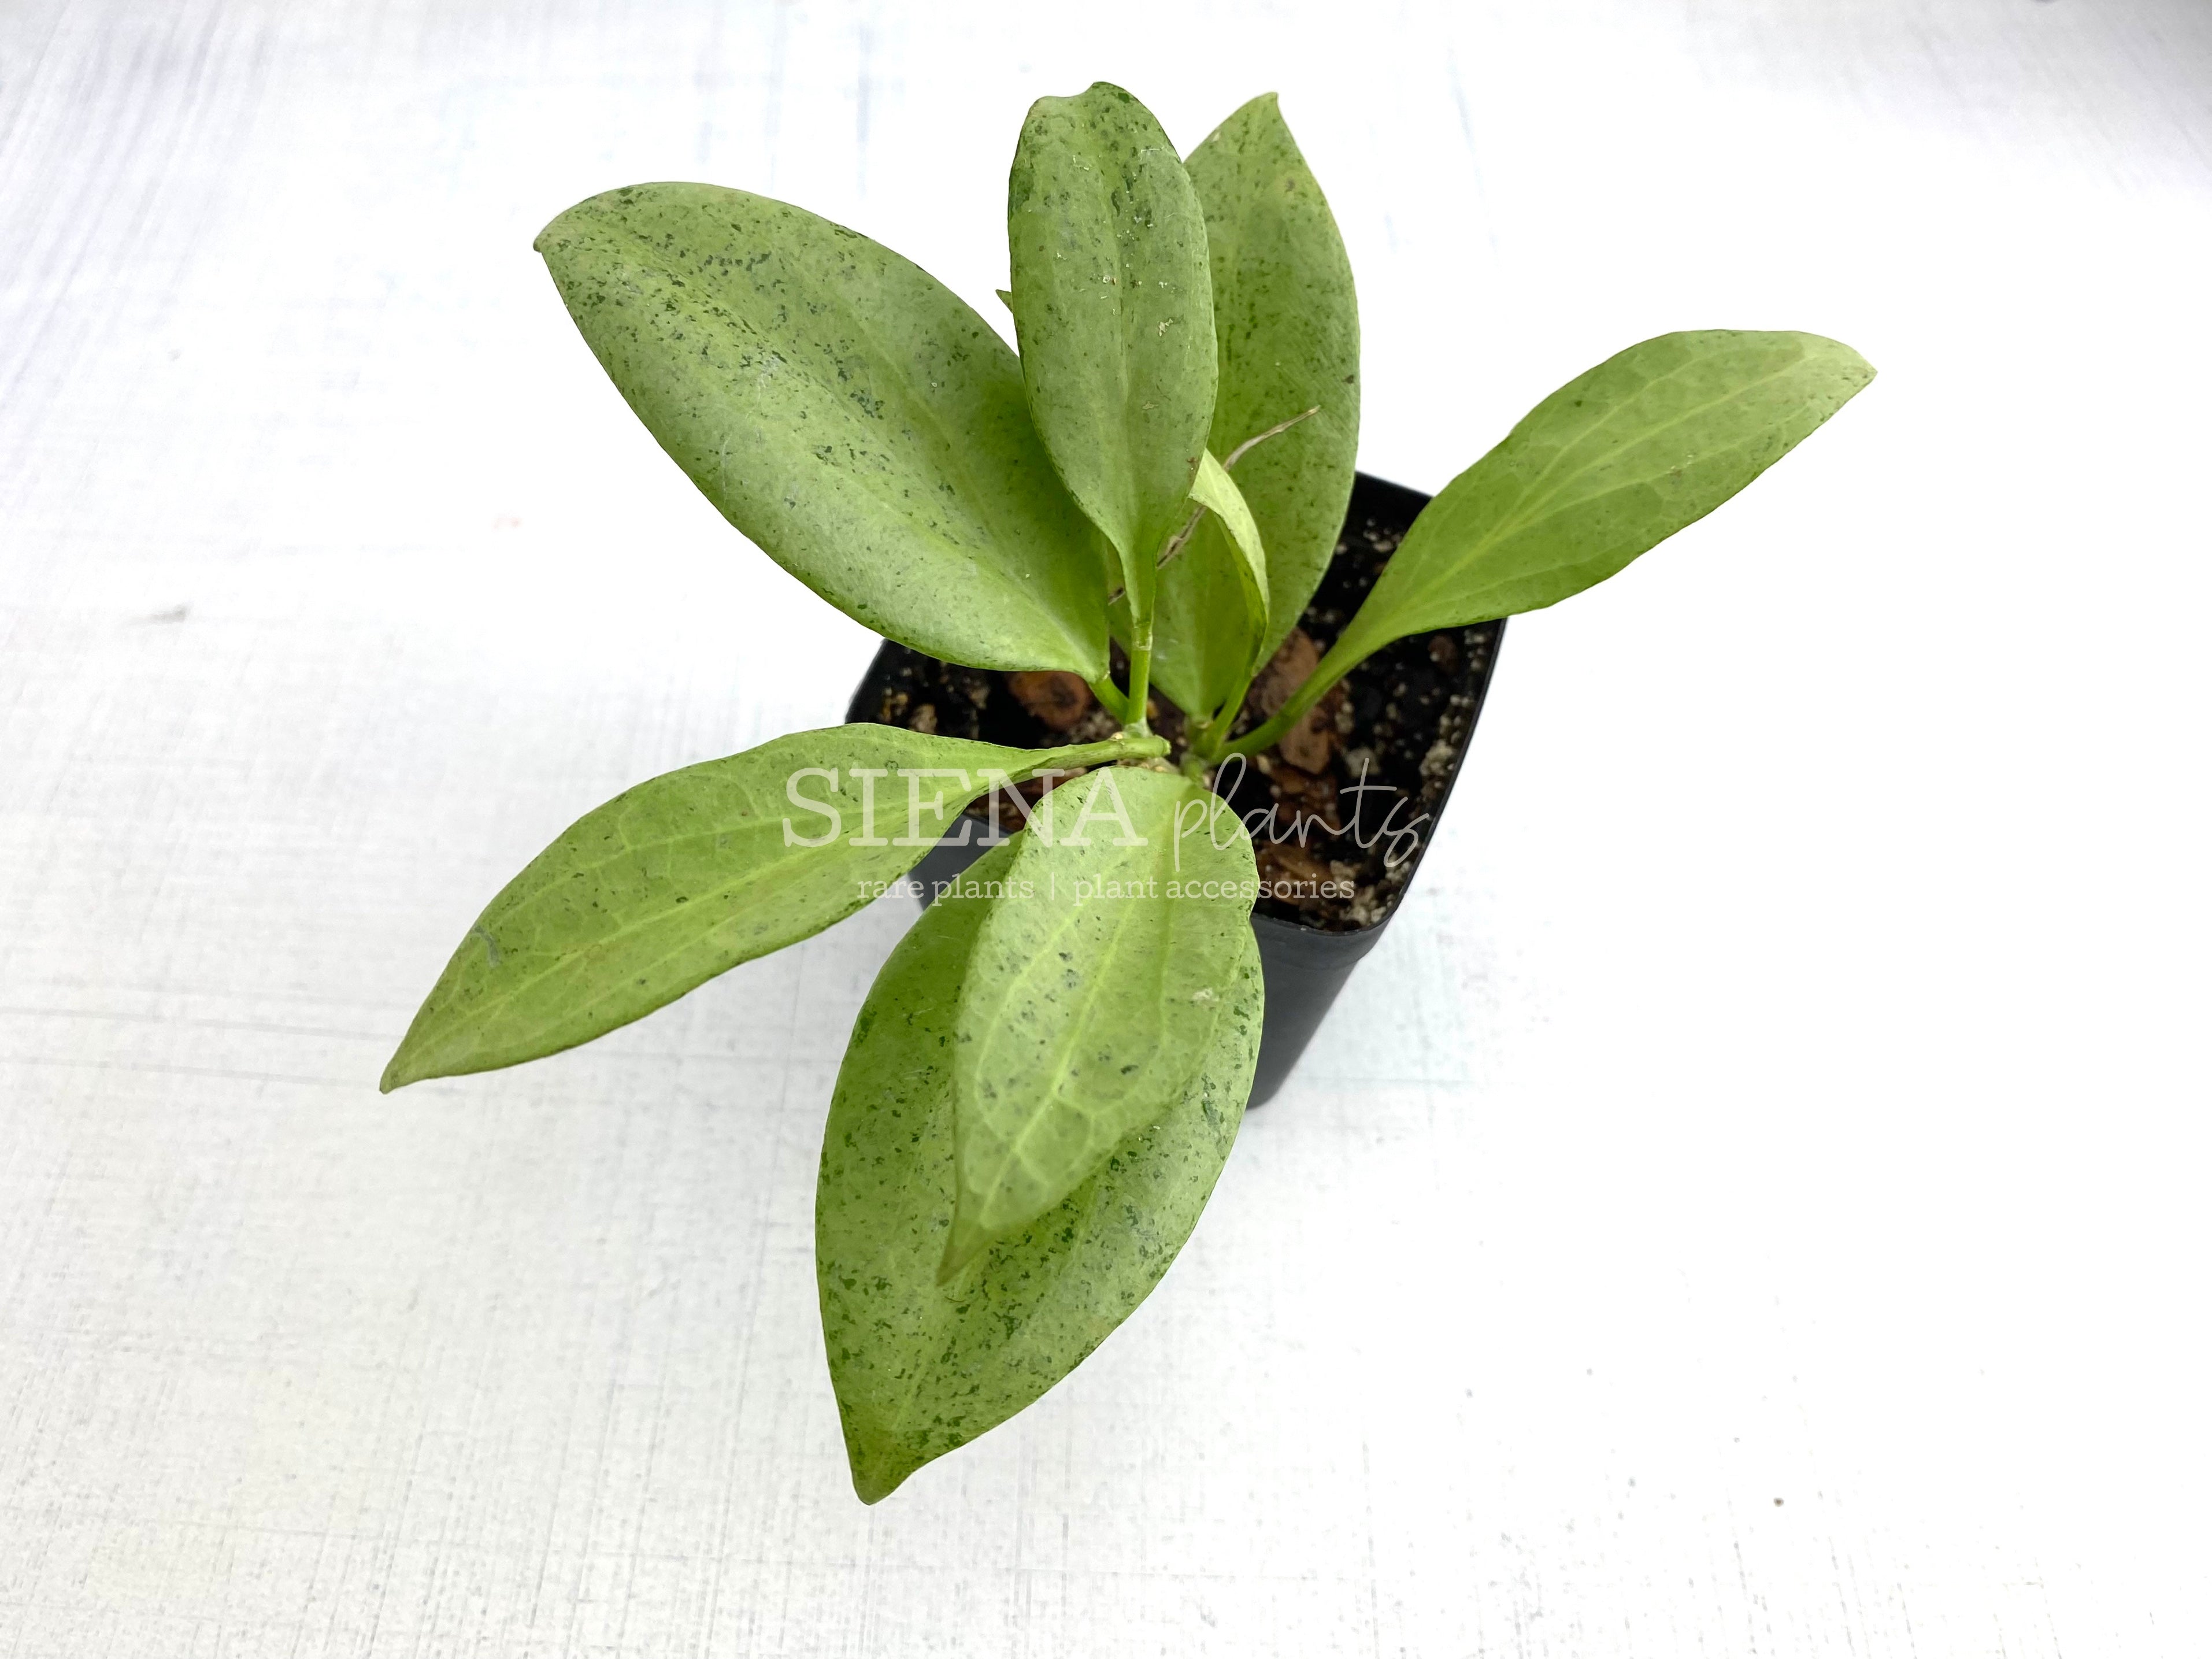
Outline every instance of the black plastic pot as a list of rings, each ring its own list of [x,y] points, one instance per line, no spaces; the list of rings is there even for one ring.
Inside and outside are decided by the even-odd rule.
[[[1329,931],[1260,909],[1251,917],[1265,975],[1266,1004],[1261,1044],[1249,1104],[1267,1102],[1287,1079],[1358,963],[1380,941],[1431,839],[1422,837],[1390,906],[1374,924],[1347,931]],[[1504,624],[1500,620],[1480,626],[1484,648],[1466,653],[1452,691],[1467,701],[1465,735],[1426,811],[1439,820],[1462,768],[1492,673]],[[1401,536],[1430,497],[1362,473],[1358,475],[1346,516],[1346,539],[1376,531]],[[968,846],[941,842],[927,854],[912,874],[927,895],[965,870],[987,850],[971,834]],[[847,716],[850,723],[870,721],[882,706],[881,690],[895,665],[916,653],[887,641],[856,692]],[[1307,629],[1324,643],[1342,626],[1329,627],[1322,608],[1329,595],[1327,582],[1308,614]],[[1376,676],[1385,696],[1393,666],[1382,653],[1346,678],[1356,689],[1364,676]]]

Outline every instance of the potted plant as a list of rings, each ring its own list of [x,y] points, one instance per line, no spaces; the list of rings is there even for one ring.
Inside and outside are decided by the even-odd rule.
[[[1377,944],[1424,858],[1429,826],[1441,817],[1455,784],[1487,692],[1505,624],[1502,619],[1407,637],[1364,658],[1268,748],[1206,769],[1206,779],[1244,823],[1255,850],[1259,894],[1251,915],[1265,984],[1261,1038],[1248,1108],[1265,1103],[1281,1086],[1358,962]],[[868,720],[1026,747],[1051,748],[1070,738],[1107,736],[1118,724],[1072,673],[994,673],[945,662],[887,640],[850,702],[848,722]],[[1362,473],[1354,475],[1342,535],[1306,610],[1249,690],[1237,735],[1275,715],[1346,628],[1430,497]],[[970,803],[965,814],[989,829],[961,825],[926,854],[908,884],[925,904],[1022,820],[1013,803],[990,796]],[[1147,713],[1161,734],[1179,744],[1186,716],[1170,700],[1155,695]],[[1044,777],[1023,790],[1042,793]]]
[[[795,207],[713,185],[659,183],[606,192],[560,215],[537,242],[586,341],[654,438],[739,530],[824,598],[895,642],[974,672],[1070,677],[1105,715],[1097,730],[1042,749],[868,721],[796,735],[646,781],[580,818],[494,898],[453,954],[384,1073],[384,1088],[550,1055],[645,1015],[720,972],[818,932],[888,890],[984,799],[1011,825],[924,913],[884,966],[857,1019],[829,1110],[817,1196],[817,1270],[827,1353],[858,1495],[874,1503],[919,1468],[1018,1412],[1079,1363],[1151,1291],[1194,1227],[1234,1141],[1254,1076],[1266,998],[1251,917],[1260,879],[1249,826],[1209,783],[1298,730],[1352,669],[1395,641],[1490,623],[1589,587],[1745,486],[1872,378],[1849,348],[1809,334],[1703,331],[1647,340],[1567,383],[1419,513],[1326,651],[1282,683],[1263,719],[1247,694],[1280,655],[1330,564],[1352,485],[1359,379],[1352,283],[1334,222],[1271,97],[1246,104],[1183,161],[1138,100],[1107,84],[1033,106],[1017,144],[1007,206],[1016,351],[960,299],[895,252]]]

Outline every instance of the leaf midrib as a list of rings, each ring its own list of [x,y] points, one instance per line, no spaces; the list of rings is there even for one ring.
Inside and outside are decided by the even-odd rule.
[[[519,1000],[548,980],[576,966],[580,960],[603,954],[625,939],[690,909],[688,894],[682,902],[672,902],[648,910],[584,945],[555,954],[552,960],[535,972],[468,1005],[471,1022],[512,1009]],[[771,826],[764,820],[751,825],[694,832],[683,836],[632,842],[593,860],[565,867],[555,878],[533,890],[528,897],[533,900],[577,875],[599,872],[625,858],[709,835],[764,834]],[[808,854],[833,850],[796,847],[738,877],[733,884],[719,889],[713,897],[750,892],[795,862],[805,863]],[[640,966],[649,971],[696,945],[729,919],[729,908],[714,917],[714,907],[701,904],[699,915],[715,918]],[[489,911],[476,925],[489,931]],[[949,823],[956,813],[949,809],[940,822]],[[911,849],[918,859],[927,848]],[[450,998],[445,1006],[456,1006]]]
[[[1499,526],[1499,533],[1509,533],[1522,527],[1518,520],[1525,512],[1534,513],[1533,523],[1546,515],[1534,509],[1547,507],[1576,481],[1603,463],[1603,455],[1585,459],[1547,489],[1544,482],[1567,453],[1601,434],[1644,394],[1711,361],[1717,352],[1684,364],[1647,380],[1596,421],[1577,432],[1531,481],[1514,510]],[[1708,402],[1695,405],[1638,434],[1634,441],[1640,443],[1656,440],[1680,425],[1741,398],[1802,367],[1807,355],[1801,348],[1796,358],[1767,374],[1742,383]]]
[[[1029,1113],[1012,1134],[1000,1137],[1006,1152],[995,1174],[994,1186],[1003,1191],[1008,1170],[1017,1164],[1035,1176],[1036,1171],[1023,1151],[1050,1109],[1072,1104],[1061,1094],[1070,1073],[1070,1057],[1075,1050],[1073,1034],[1079,1030],[1088,1030],[1097,1006],[1109,990],[1122,988],[1109,975],[1102,972],[1087,976],[1077,1010],[1065,1028],[1069,1040],[1057,1045],[1048,1062],[1048,1080],[1042,1091],[1048,1110]],[[1100,963],[1114,962],[1133,916],[1152,907],[1122,902],[1114,921],[1112,933],[1095,952]],[[1041,957],[1048,957],[1052,948],[1081,921],[1081,909],[1072,907],[1066,916],[1048,933]],[[1149,969],[1158,959],[1155,951],[1143,960]],[[1014,983],[1018,986],[1030,978],[1026,969]],[[1084,1114],[1095,1125],[1098,1120],[1094,1114]]]
[[[1511,510],[1476,538],[1469,550],[1453,562],[1473,562],[1508,538],[1538,526],[1552,515],[1551,506],[1572,483],[1602,464],[1602,456],[1588,459],[1557,480],[1548,489],[1539,489],[1560,457],[1556,457],[1521,494]],[[1683,422],[1715,410],[1785,375],[1803,363],[1803,353],[1790,364],[1732,389],[1729,392],[1684,411],[1641,434],[1637,441],[1654,440]],[[1561,455],[1601,431],[1638,396],[1693,366],[1687,364],[1644,382],[1632,397],[1577,434],[1571,441],[1561,447]],[[1434,577],[1408,592],[1408,603],[1422,601],[1449,580],[1449,568],[1439,568]],[[1648,485],[1664,472],[1639,475],[1587,500],[1601,500],[1620,489]],[[1744,440],[1720,447],[1714,453],[1742,447]]]
[[[901,411],[911,419],[918,409],[921,418],[915,422],[927,428],[934,437],[933,461],[943,467],[948,457],[964,493],[960,499],[979,505],[978,520],[994,550],[1003,552],[1024,542],[1026,538],[1012,534],[1001,516],[1002,503],[980,489],[967,452],[935,405],[920,398],[904,374],[892,374],[893,388]],[[1082,642],[1069,638],[1062,619],[1039,607],[1024,583],[1011,570],[981,557],[975,550],[919,526],[872,487],[866,473],[848,471],[839,475],[855,483],[863,495],[896,520],[895,531],[925,536],[939,548],[963,559],[972,574],[993,578],[994,586],[1082,656],[1089,654]],[[876,367],[896,367],[898,358],[886,349],[866,313],[848,298],[843,311],[872,356]],[[657,266],[650,256],[659,251],[642,229],[619,216],[611,221],[618,233],[648,257],[639,262],[642,269],[672,274],[665,267]],[[823,273],[811,248],[802,245],[796,252],[777,249],[795,273],[820,284]],[[861,268],[861,255],[871,252],[882,256],[879,264],[895,270],[894,261],[907,264],[929,283],[937,280],[887,247],[867,238],[860,250],[850,256],[854,267]],[[984,345],[1004,345],[975,313],[940,283],[941,295],[990,337]],[[726,301],[715,306],[772,349],[774,343],[754,323],[731,313]],[[807,376],[818,390],[834,399],[836,388],[811,371]],[[765,203],[770,199],[738,191],[747,202]],[[726,459],[729,445],[725,437],[716,451]],[[883,282],[884,270],[870,273],[862,269],[862,274]],[[738,226],[724,223],[745,241]]]

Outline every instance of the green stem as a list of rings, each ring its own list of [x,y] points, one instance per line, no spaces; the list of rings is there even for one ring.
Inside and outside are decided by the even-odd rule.
[[[1345,651],[1342,639],[1322,659],[1313,672],[1296,691],[1276,715],[1252,732],[1223,747],[1218,752],[1222,755],[1254,755],[1275,744],[1340,680],[1370,653],[1363,651],[1355,654]]]
[[[1146,643],[1132,645],[1129,653],[1129,687],[1123,717],[1128,733],[1139,736],[1148,735],[1147,714],[1148,689],[1152,649],[1148,640]]]
[[[1113,685],[1109,676],[1103,679],[1086,681],[1097,702],[1117,720],[1126,722],[1128,706],[1121,692]]]
[[[1164,738],[1133,731],[1101,742],[1036,752],[1028,763],[1010,771],[1007,781],[1018,783],[1047,770],[1064,770],[1074,767],[1093,767],[1123,760],[1164,757],[1170,746]]]
[[[1246,674],[1211,719],[1194,722],[1190,738],[1191,747],[1210,763],[1220,757],[1226,751],[1216,739],[1218,733],[1224,733],[1231,729],[1258,671],[1257,667]]]

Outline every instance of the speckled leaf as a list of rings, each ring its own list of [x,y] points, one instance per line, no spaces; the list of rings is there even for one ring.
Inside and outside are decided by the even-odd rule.
[[[1849,346],[1808,333],[1711,331],[1665,335],[1631,348],[1575,380],[1539,404],[1503,441],[1449,485],[1424,509],[1330,657],[1348,664],[1407,634],[1464,625],[1547,606],[1607,579],[1668,536],[1720,506],[1819,426],[1871,380],[1875,371]]]
[[[1271,618],[1257,656],[1263,662],[1300,618],[1334,554],[1352,484],[1360,405],[1358,319],[1350,264],[1328,205],[1279,114],[1273,94],[1246,103],[1191,153],[1187,167],[1206,214],[1219,379],[1209,447],[1223,458],[1255,435],[1316,405],[1320,412],[1253,448],[1231,470],[1267,548]],[[1208,618],[1235,590],[1219,527],[1161,572],[1155,672],[1164,689],[1186,708],[1211,710],[1243,685],[1241,653],[1209,652]]]
[[[741,754],[665,774],[629,790],[578,820],[501,891],[470,930],[420,1010],[381,1079],[386,1091],[424,1079],[501,1067],[566,1049],[640,1018],[732,967],[807,937],[849,915],[915,864],[969,800],[991,786],[987,769],[1014,776],[1097,751],[1097,745],[1055,751],[1018,750],[867,724],[793,734]],[[951,777],[862,776],[899,769],[947,768]]]
[[[1012,307],[1031,414],[1066,486],[1118,551],[1125,591],[1142,627],[1150,619],[1154,557],[1182,515],[1194,471],[1206,444],[1214,400],[1216,356],[1204,218],[1188,176],[1152,113],[1123,89],[1100,82],[1077,97],[1038,100],[1026,118],[1009,179],[1008,216]]]
[[[1178,774],[1124,767],[1092,774],[1051,793],[1015,849],[1006,892],[981,924],[956,1020],[955,1086],[960,1193],[944,1270],[955,1270],[994,1239],[1029,1224],[1089,1177],[1123,1136],[1157,1121],[1188,1085],[1223,1024],[1257,1024],[1261,1008],[1236,995],[1240,973],[1255,947],[1249,918],[1257,889],[1254,855],[1246,830],[1216,797]]]
[[[595,197],[556,218],[537,240],[579,330],[623,396],[667,452],[731,522],[816,592],[873,630],[955,662],[1008,669],[1059,668],[1098,678],[1107,660],[1098,596],[1105,579],[1079,514],[1060,486],[1028,416],[1018,362],[997,334],[963,301],[920,268],[865,237],[793,206],[731,189],[675,183],[644,185]]]
[[[879,1501],[922,1465],[970,1441],[1028,1406],[1076,1367],[1151,1291],[1194,1229],[1237,1133],[1256,1059],[1260,985],[1256,951],[1246,955],[1230,994],[1255,1006],[1251,1021],[1218,1025],[1194,1076],[1156,1123],[1118,1144],[1098,1170],[1044,1217],[989,1249],[945,1284],[936,1275],[957,1201],[951,1037],[965,966],[991,902],[984,897],[945,897],[932,906],[886,963],[860,1014],[838,1081],[823,1140],[817,1200],[817,1269],[825,1344],[856,1492],[866,1503]],[[1012,847],[988,854],[969,872],[979,884],[1004,878]]]

